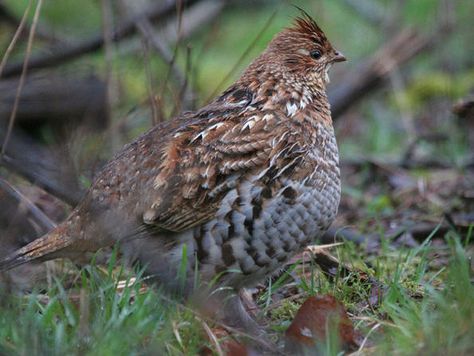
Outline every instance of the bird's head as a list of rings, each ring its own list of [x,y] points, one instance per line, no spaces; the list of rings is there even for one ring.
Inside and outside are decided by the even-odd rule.
[[[267,61],[272,62],[273,66],[278,68],[295,76],[298,81],[301,80],[311,83],[324,85],[329,82],[328,72],[332,64],[336,62],[341,62],[346,60],[345,56],[334,48],[324,33],[312,18],[305,12],[301,9],[302,15],[297,17],[293,26],[284,30],[275,36],[269,45],[264,55],[267,56]]]

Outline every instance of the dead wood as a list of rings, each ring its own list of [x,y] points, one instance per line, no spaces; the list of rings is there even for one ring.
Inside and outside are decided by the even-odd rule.
[[[30,138],[14,130],[7,148],[6,154],[0,162],[0,165],[18,174],[24,178],[67,203],[74,206],[80,201],[84,191],[79,185],[74,170],[66,160],[64,153],[60,154],[39,144]],[[5,131],[0,127],[0,142],[4,140]]]
[[[35,37],[41,40],[51,44],[58,45],[65,43],[64,39],[58,36],[47,28],[42,24],[36,27],[35,32]],[[16,16],[3,2],[0,2],[0,22],[3,22],[15,29],[20,25],[21,19]],[[30,25],[26,24],[22,33],[22,35],[30,33]]]
[[[92,75],[84,77],[48,73],[39,75],[34,75],[27,77],[21,95],[15,121],[19,123],[33,123],[46,122],[56,125],[75,125],[79,123],[84,123],[88,126],[96,128],[104,128],[107,122],[106,111],[106,87],[103,81]],[[15,99],[15,94],[18,83],[18,78],[0,80],[0,123],[5,123],[9,118]]]
[[[56,66],[68,61],[96,51],[102,48],[104,44],[104,35],[100,33],[71,46],[66,47],[62,46],[48,54],[38,54],[30,59],[28,67],[30,71]],[[115,42],[119,41],[135,33],[136,29],[136,23],[144,19],[148,20],[152,22],[168,19],[176,10],[176,5],[174,1],[159,1],[143,11],[139,14],[126,19],[112,31],[111,40]],[[5,78],[15,76],[20,74],[22,70],[22,61],[6,66],[2,76]],[[192,5],[200,0],[187,0],[185,5]]]
[[[332,109],[332,115],[333,119],[337,119],[352,106],[359,102],[364,98],[378,89],[385,84],[392,73],[420,54],[425,53],[433,49],[437,45],[444,43],[444,39],[453,31],[455,23],[454,10],[453,2],[448,0],[439,0],[440,11],[440,15],[437,22],[437,26],[431,35],[421,34],[417,29],[402,29],[390,39],[386,41],[386,45],[382,46],[373,56],[362,61],[360,65],[349,73],[345,75],[345,81],[334,87],[329,89],[328,95]],[[355,3],[352,1],[345,1],[348,3]]]
[[[35,224],[30,223],[29,215],[21,205],[9,191],[2,189],[1,180],[0,181],[0,199],[1,203],[0,216],[0,229],[1,233],[0,246],[0,258],[5,256],[10,252],[21,246],[26,244],[38,237],[46,231],[40,228],[36,228]]]
[[[329,89],[329,98],[331,105],[333,119],[337,119],[351,107],[384,85],[391,72],[401,67],[409,61],[421,53],[425,52],[433,47],[435,36],[426,36],[413,29],[404,29],[397,34],[375,53],[372,57],[362,61],[362,64],[344,76],[345,80],[336,86]]]
[[[0,177],[0,189],[2,190],[11,197],[19,204],[25,205],[28,211],[31,215],[33,219],[37,222],[44,231],[52,230],[56,225],[51,219],[17,189],[6,180]]]

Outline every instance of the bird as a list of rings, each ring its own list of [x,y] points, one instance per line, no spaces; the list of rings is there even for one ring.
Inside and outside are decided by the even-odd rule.
[[[345,56],[334,48],[314,19],[302,9],[294,23],[275,35],[266,48],[243,72],[237,80],[208,104],[193,112],[185,112],[177,117],[158,124],[132,142],[123,147],[101,170],[82,200],[65,221],[48,233],[10,254],[0,262],[0,270],[5,271],[28,262],[49,260],[61,257],[75,259],[102,248],[118,244],[131,263],[138,262],[153,279],[169,291],[180,290],[189,295],[195,287],[196,278],[203,284],[237,291],[255,284],[283,267],[288,260],[326,231],[336,217],[341,193],[338,146],[336,141],[326,89],[329,80],[328,71],[334,63],[345,61]]]

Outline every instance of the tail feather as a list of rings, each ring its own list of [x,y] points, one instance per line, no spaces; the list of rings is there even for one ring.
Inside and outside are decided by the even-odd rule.
[[[54,258],[55,253],[63,250],[74,243],[74,239],[65,233],[65,230],[61,225],[44,236],[33,241],[27,245],[19,249],[0,261],[0,271],[6,271],[23,264],[39,259],[49,259]]]

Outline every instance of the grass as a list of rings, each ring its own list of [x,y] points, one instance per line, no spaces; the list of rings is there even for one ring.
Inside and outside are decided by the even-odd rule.
[[[449,242],[452,255],[450,264],[443,273],[445,275],[442,281],[443,289],[438,289],[428,282],[423,285],[423,299],[419,302],[410,298],[395,278],[392,283],[388,294],[383,303],[382,310],[386,313],[392,324],[387,329],[387,333],[383,347],[390,351],[396,351],[402,354],[417,354],[468,355],[474,352],[474,291],[470,275],[471,271],[470,264],[458,239],[451,238]],[[428,277],[422,271],[420,277]]]
[[[71,354],[94,355],[166,354],[173,355],[196,354],[200,348],[206,345],[198,319],[187,309],[181,309],[163,297],[159,290],[152,288],[144,288],[141,279],[120,273],[111,273],[98,267],[88,267],[76,273],[76,281],[66,289],[62,280],[55,280],[52,286],[48,288],[45,294],[37,292],[23,296],[5,297],[1,308],[0,325],[0,353],[8,355],[38,354],[57,355]],[[118,285],[118,280],[126,281],[122,286]]]
[[[113,258],[108,268],[89,266],[79,271],[70,271],[60,279],[56,279],[46,290],[19,296],[4,296],[0,308],[0,353],[8,355],[37,354],[59,355],[68,354],[95,355],[150,354],[187,355],[197,354],[204,347],[211,347],[200,319],[187,308],[169,300],[156,288],[145,287],[139,275],[115,268]],[[329,293],[345,304],[356,327],[363,335],[368,335],[370,330],[376,327],[369,337],[370,348],[378,354],[395,352],[402,355],[420,354],[469,355],[474,351],[474,293],[470,265],[465,248],[454,234],[448,233],[446,237],[449,249],[449,264],[439,270],[430,269],[428,257],[432,247],[429,241],[415,249],[394,251],[389,249],[371,260],[372,268],[365,266],[365,256],[356,250],[360,247],[349,245],[338,246],[336,252],[341,260],[353,265],[362,266],[388,287],[378,306],[361,307],[370,296],[370,288],[366,282],[352,276],[330,279],[324,276],[313,263],[303,276],[295,264],[262,293],[258,301],[264,310],[272,306],[271,296],[294,280],[290,276],[299,275],[298,289],[301,294],[298,299],[285,301],[267,313],[274,331],[280,336],[288,326],[302,301],[311,295]],[[326,354],[338,354],[334,341],[328,340],[332,343],[322,348]]]
[[[446,237],[449,248],[450,261],[446,267],[436,270],[429,268],[429,254],[433,249],[429,239],[417,249],[390,251],[386,251],[371,260],[374,268],[365,268],[388,288],[378,304],[370,307],[366,302],[370,296],[370,287],[365,280],[352,276],[330,280],[317,271],[311,274],[309,280],[302,279],[299,288],[305,292],[302,301],[309,295],[320,294],[331,294],[344,303],[353,320],[356,329],[369,337],[372,352],[407,355],[425,354],[430,355],[470,355],[474,350],[474,290],[470,260],[458,238],[449,232]],[[281,318],[287,318],[282,322],[286,325],[291,321],[298,308],[298,303],[292,301],[271,312],[275,323],[281,322]],[[337,247],[340,258],[358,266],[365,263],[361,260],[368,257],[362,253],[354,254],[355,246],[347,246]],[[327,354],[338,354],[339,350],[330,349]]]

